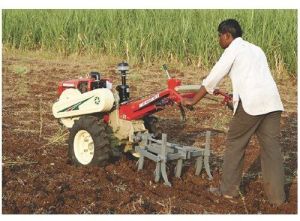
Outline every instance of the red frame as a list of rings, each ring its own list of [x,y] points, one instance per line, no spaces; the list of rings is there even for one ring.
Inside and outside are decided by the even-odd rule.
[[[192,98],[196,93],[183,93],[179,94],[175,89],[176,87],[181,85],[181,81],[178,79],[172,78],[167,81],[168,88],[157,93],[149,97],[139,100],[132,100],[120,105],[119,110],[119,117],[122,119],[131,121],[132,120],[137,120],[141,119],[146,116],[150,115],[156,112],[163,110],[166,106],[175,104],[180,105],[183,98]],[[91,84],[96,80],[89,78],[84,78],[77,80],[79,79],[64,81],[59,83],[58,92],[59,96],[65,89],[72,88],[77,88],[81,82],[88,82],[88,91],[92,90],[91,89]],[[221,95],[225,97],[223,103],[231,102],[231,96],[226,93],[216,90],[214,95]],[[109,114],[105,114],[103,119],[107,124],[109,121]],[[100,79],[105,80],[111,82],[111,79]]]
[[[174,88],[181,85],[181,81],[177,79],[173,78],[168,80],[167,85],[168,83],[168,88],[153,95],[144,99],[135,101],[130,101],[127,103],[120,105],[119,112],[119,118],[126,120],[137,120],[154,113],[163,110],[166,106],[171,105],[175,103],[179,105],[181,102],[183,97],[187,97],[192,98],[196,93],[189,93],[179,94]],[[159,102],[163,102],[163,105],[158,105]]]

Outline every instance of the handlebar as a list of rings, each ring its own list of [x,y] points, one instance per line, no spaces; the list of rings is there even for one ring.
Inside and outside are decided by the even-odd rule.
[[[217,88],[214,92],[214,95],[220,95],[224,97],[223,102],[222,100],[222,104],[226,105],[229,109],[233,111],[234,110],[232,102],[232,94],[230,94],[223,92],[218,89]]]
[[[181,113],[181,118],[184,122],[186,119],[185,108],[191,111],[193,111],[195,107],[191,106],[183,106],[181,102],[184,96],[181,95],[175,88],[182,84],[181,83],[179,80],[172,78],[171,77],[168,71],[168,68],[166,64],[163,64],[162,67],[163,71],[164,70],[168,77],[168,88],[171,89],[170,100],[178,105],[179,108]],[[221,102],[222,104],[227,106],[229,109],[233,111],[232,99],[232,95],[229,94],[221,91],[218,89],[217,88],[214,92],[214,95],[220,95],[224,97],[223,101]]]

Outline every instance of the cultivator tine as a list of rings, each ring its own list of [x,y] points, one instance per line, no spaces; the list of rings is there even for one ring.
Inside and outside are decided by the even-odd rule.
[[[210,171],[209,161],[210,151],[210,143],[211,131],[207,131],[206,134],[206,140],[204,154],[204,166],[207,174],[210,180],[214,179],[213,178]]]
[[[161,167],[160,169],[161,165],[160,162],[157,162],[156,164],[156,168],[154,173],[155,175],[155,182],[159,182],[161,173]]]
[[[166,150],[167,148],[167,136],[166,134],[162,134],[162,141],[161,156],[162,160],[160,164],[161,164],[161,170],[162,176],[164,180],[166,185],[171,186],[170,182],[168,180],[166,169],[166,164],[167,158],[166,160],[167,154]]]
[[[197,177],[200,173],[202,169],[203,161],[203,156],[199,156],[198,158],[197,156],[196,165],[196,170],[195,175],[197,175]]]
[[[166,163],[163,163],[162,161],[161,166],[161,170],[162,176],[165,182],[165,186],[166,185],[171,187],[171,184],[168,180],[167,174],[166,171]]]
[[[138,171],[142,169],[143,169],[144,161],[144,157],[142,156],[141,155],[138,161]]]
[[[183,159],[179,159],[178,158],[177,163],[175,171],[175,176],[178,178],[180,178],[182,170],[183,163]]]

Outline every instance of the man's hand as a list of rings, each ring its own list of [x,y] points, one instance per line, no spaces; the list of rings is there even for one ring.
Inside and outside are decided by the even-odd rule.
[[[182,103],[181,101],[181,105],[192,111],[194,110],[193,106],[192,105],[192,99],[187,98],[183,98]]]
[[[182,105],[187,107],[188,106],[192,106],[194,105],[204,97],[207,93],[207,92],[204,86],[201,86],[199,90],[195,95],[193,98],[183,98],[181,102]]]
[[[193,104],[192,105],[192,100],[188,98],[183,98],[181,104],[184,106],[192,106]]]

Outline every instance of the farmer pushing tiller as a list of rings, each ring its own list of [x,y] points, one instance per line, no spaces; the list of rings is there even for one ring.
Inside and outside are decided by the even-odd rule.
[[[242,175],[243,164],[245,149],[252,135],[255,133],[261,146],[261,161],[262,173],[264,181],[265,192],[271,204],[278,206],[285,202],[283,161],[281,153],[281,148],[279,140],[280,134],[280,120],[283,107],[278,90],[274,81],[268,65],[266,57],[262,49],[242,39],[242,30],[238,22],[233,19],[229,19],[220,23],[218,27],[219,41],[220,46],[225,49],[220,59],[215,65],[208,76],[204,80],[200,89],[193,98],[183,98],[182,103],[185,107],[194,105],[204,97],[208,93],[213,94],[217,85],[224,76],[229,75],[232,81],[233,93],[233,102],[234,114],[231,121],[227,137],[227,145],[224,160],[222,178],[220,188],[211,189],[211,192],[229,198],[237,197],[239,194],[239,188]]]
[[[185,160],[196,158],[195,174],[199,175],[203,166],[209,178],[212,179],[209,166],[210,146],[210,131],[206,131],[206,143],[201,147],[183,146],[167,142],[167,135],[162,133],[161,129],[158,125],[158,120],[153,114],[175,104],[180,108],[183,121],[185,118],[185,111],[181,103],[184,98],[193,98],[195,91],[199,90],[200,85],[190,85],[182,86],[180,80],[171,77],[167,70],[167,65],[162,65],[168,76],[167,88],[148,97],[135,100],[130,99],[129,87],[126,83],[126,77],[129,70],[129,65],[125,62],[118,64],[117,71],[121,74],[122,84],[113,89],[111,80],[101,77],[100,73],[95,72],[91,72],[88,78],[82,78],[60,82],[58,89],[59,99],[53,106],[53,114],[65,127],[69,128],[70,133],[69,138],[69,155],[73,163],[81,165],[103,164],[112,156],[117,153],[116,148],[112,147],[112,143],[118,143],[118,147],[122,146],[124,152],[130,152],[139,158],[138,165],[138,170],[142,169],[145,158],[155,161],[156,165],[155,174],[155,181],[159,181],[161,176],[164,180],[165,184],[171,185],[167,178],[166,166],[167,162],[176,160],[177,164],[175,172],[175,177],[180,177],[184,159]],[[217,91],[217,94],[224,95],[224,101],[228,106],[231,101],[231,97],[225,93]]]

